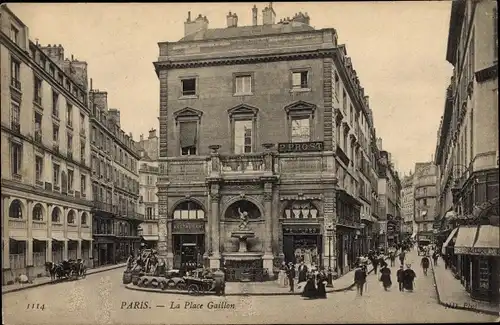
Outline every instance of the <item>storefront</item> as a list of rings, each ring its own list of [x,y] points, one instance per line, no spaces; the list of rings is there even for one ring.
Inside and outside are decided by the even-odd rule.
[[[203,256],[205,252],[205,220],[173,220],[172,225],[172,235],[174,259],[173,263],[174,269],[193,269],[203,265]]]
[[[297,224],[283,223],[283,251],[285,258],[285,262],[299,263],[302,262],[307,265],[311,265],[322,266],[322,249],[323,245],[322,240],[321,229],[319,224]]]
[[[360,210],[362,205],[359,201],[344,190],[340,189],[337,192],[337,216],[336,235],[337,267],[337,273],[341,275],[346,273],[353,269],[359,253],[359,247],[361,244],[361,238],[357,236],[361,229],[361,225]]]

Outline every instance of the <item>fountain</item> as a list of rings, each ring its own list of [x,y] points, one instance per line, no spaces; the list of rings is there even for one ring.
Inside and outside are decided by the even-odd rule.
[[[241,222],[239,226],[239,230],[232,232],[231,237],[238,238],[239,240],[239,246],[238,253],[246,253],[248,252],[247,245],[247,239],[255,237],[255,235],[254,231],[249,228],[248,225],[248,215],[246,211],[242,212],[239,208],[238,210],[240,214],[240,216]]]

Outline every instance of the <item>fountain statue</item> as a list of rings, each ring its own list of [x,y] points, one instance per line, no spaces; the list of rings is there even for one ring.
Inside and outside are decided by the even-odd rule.
[[[238,252],[240,253],[244,253],[248,251],[247,248],[247,239],[255,237],[255,235],[254,231],[249,228],[248,225],[248,213],[245,211],[242,212],[240,208],[238,208],[239,217],[241,221],[238,227],[238,230],[233,232],[231,236],[239,239],[239,248]]]

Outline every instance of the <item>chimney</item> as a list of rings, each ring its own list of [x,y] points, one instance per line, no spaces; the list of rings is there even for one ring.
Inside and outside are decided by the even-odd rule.
[[[120,111],[117,109],[111,108],[113,109],[109,109],[108,113],[111,120],[119,127],[120,127]]]
[[[364,100],[367,107],[369,107],[369,96],[364,96]]]
[[[108,109],[107,96],[107,92],[97,90],[90,93],[90,96],[94,105],[96,106],[96,108],[102,111],[107,111]]]
[[[258,22],[257,24],[257,19],[258,11],[256,5],[254,5],[252,9],[252,24],[253,26],[257,26]]]
[[[200,13],[198,16],[193,22],[191,19],[191,14],[192,13],[188,12],[188,17],[184,25],[185,32],[184,35],[185,36],[191,35],[203,30],[207,30],[209,22],[206,16],[202,16]]]
[[[234,14],[232,13],[230,11],[226,17],[227,19],[227,26],[228,28],[233,27],[237,27],[238,18],[235,12]]]
[[[88,85],[87,62],[83,61],[73,60],[73,56],[71,61],[67,60],[63,61],[61,67],[63,70],[73,81],[86,90],[88,90]]]
[[[52,47],[50,43],[45,47],[40,47],[41,50],[53,61],[54,61],[60,68],[64,61],[64,49],[61,44],[57,45],[55,43]]]
[[[378,150],[382,151],[383,150],[382,145],[382,138],[379,137],[378,139],[377,137],[376,144],[378,148]]]
[[[144,136],[142,133],[140,136],[140,142],[143,142],[144,140]]]
[[[270,2],[268,6],[263,9],[263,25],[271,25],[275,24],[275,20],[276,14],[273,8],[272,7],[272,2]]]

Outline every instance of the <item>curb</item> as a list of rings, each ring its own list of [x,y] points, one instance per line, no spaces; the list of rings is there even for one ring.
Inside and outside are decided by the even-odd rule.
[[[165,290],[149,288],[139,287],[135,286],[131,282],[124,287],[130,290],[168,294],[187,295],[191,295],[187,291],[173,290]],[[228,293],[223,296],[289,296],[300,295],[303,293],[299,292],[258,292],[254,293]],[[326,293],[331,293],[349,291],[355,287],[355,283],[348,286],[343,288],[333,289],[326,289]],[[371,274],[374,270],[372,266],[372,269],[366,274]],[[389,258],[387,257],[384,259],[386,260]]]
[[[2,295],[5,294],[20,291],[38,287],[49,284],[55,284],[63,282],[65,280],[61,280],[57,279],[41,283],[34,284],[21,287],[9,289],[2,291]],[[126,264],[119,264],[121,265],[116,265],[112,267],[110,267],[106,269],[96,268],[98,269],[91,269],[88,271],[92,270],[93,272],[85,274],[87,275],[85,276],[90,276],[91,275],[108,271],[117,269],[126,266]]]
[[[450,304],[445,302],[441,300],[437,283],[434,269],[434,265],[435,264],[431,263],[432,275],[433,273],[434,286],[439,304],[447,308],[462,310],[473,312],[486,314],[494,316],[500,316],[500,312],[497,312],[489,310],[477,308],[472,308],[456,305],[458,304]]]

